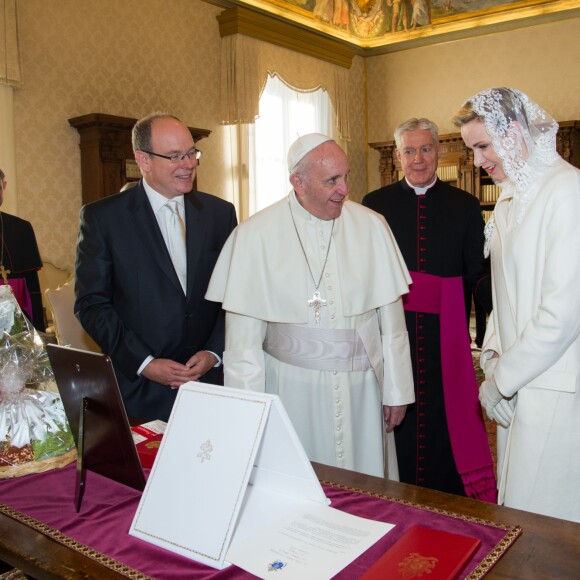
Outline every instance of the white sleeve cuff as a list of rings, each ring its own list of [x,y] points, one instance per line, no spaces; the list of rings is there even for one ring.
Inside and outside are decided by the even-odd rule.
[[[149,355],[144,361],[139,368],[136,375],[141,376],[141,374],[145,368],[154,358],[153,356]]]

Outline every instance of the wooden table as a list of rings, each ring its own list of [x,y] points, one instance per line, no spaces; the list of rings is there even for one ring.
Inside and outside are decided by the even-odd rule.
[[[475,501],[452,495],[322,465],[314,464],[317,475],[322,481],[334,483],[358,490],[380,494],[389,497],[497,522],[511,526],[520,525],[524,532],[486,577],[492,578],[537,579],[555,579],[560,580],[580,578],[580,524],[565,521]],[[35,531],[5,515],[0,514],[0,559],[18,568],[31,577],[41,579],[65,578],[76,579],[82,578],[119,579],[123,576]]]

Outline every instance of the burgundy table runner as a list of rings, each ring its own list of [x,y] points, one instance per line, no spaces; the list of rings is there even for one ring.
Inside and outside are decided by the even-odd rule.
[[[92,472],[87,472],[86,489],[80,513],[75,513],[74,505],[75,464],[49,472],[0,481],[0,512],[26,524],[46,535],[118,572],[133,578],[212,579],[253,578],[254,576],[234,566],[218,571],[128,535],[128,531],[140,499],[141,493]],[[395,524],[397,526],[334,578],[343,580],[359,578],[411,526],[418,524],[478,538],[482,543],[464,569],[461,578],[480,578],[486,573],[517,538],[522,530],[516,526],[505,526],[493,522],[451,513],[377,495],[324,483],[324,490],[334,508],[362,517]]]

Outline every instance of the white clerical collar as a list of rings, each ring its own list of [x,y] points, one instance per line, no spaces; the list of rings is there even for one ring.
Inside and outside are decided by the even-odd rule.
[[[289,194],[288,198],[294,215],[299,218],[307,221],[308,222],[312,222],[321,223],[324,227],[324,224],[328,224],[330,228],[330,224],[335,220],[324,220],[314,215],[301,205],[298,199],[296,192],[293,189]]]
[[[435,185],[435,184],[437,180],[437,176],[436,175],[433,181],[433,182],[428,185],[424,187],[417,187],[413,185],[408,181],[406,177],[405,176],[405,180],[409,187],[414,190],[416,195],[425,195],[428,190]]]

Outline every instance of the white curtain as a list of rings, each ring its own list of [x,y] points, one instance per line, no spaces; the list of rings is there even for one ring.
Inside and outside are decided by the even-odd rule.
[[[276,178],[276,183],[270,181],[271,177],[261,178],[256,175],[255,141],[263,142],[263,138],[256,137],[254,125],[255,120],[263,116],[259,105],[267,79],[276,75],[296,91],[307,97],[317,92],[326,96],[333,119],[330,128],[314,126],[299,131],[289,128],[282,134],[271,125],[265,124],[272,139],[276,144],[278,159],[285,159],[286,151],[298,132],[321,132],[333,137],[345,148],[350,138],[349,117],[349,78],[347,69],[291,50],[239,34],[222,37],[221,60],[221,91],[222,123],[229,126],[231,162],[227,170],[231,176],[234,202],[240,222],[268,203],[256,191],[257,182],[269,181],[261,187],[271,190],[265,194],[269,200],[281,197],[289,191],[287,170],[284,163],[284,177]]]
[[[293,87],[301,91],[309,91],[322,88],[327,90],[335,111],[338,135],[345,141],[350,140],[349,113],[349,76],[346,68],[326,62],[316,58],[239,34],[222,37],[221,52],[221,100],[223,124],[238,124],[253,123],[259,113],[259,99],[268,75],[277,74]]]
[[[307,133],[316,132],[334,137],[333,109],[327,92],[321,88],[310,91],[298,91],[287,85],[276,75],[269,75],[259,103],[259,115],[254,124],[247,126],[248,144],[248,166],[249,192],[248,209],[250,215],[270,205],[286,195],[290,188],[286,158],[287,151],[296,138]]]

